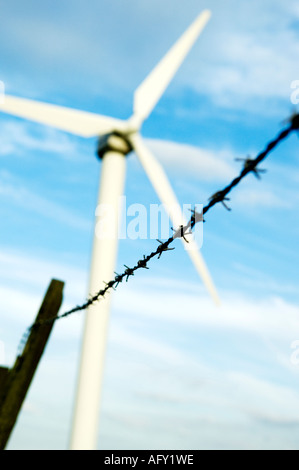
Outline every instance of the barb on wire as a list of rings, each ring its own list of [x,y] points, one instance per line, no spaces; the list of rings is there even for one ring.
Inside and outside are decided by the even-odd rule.
[[[291,118],[290,121],[291,126],[293,130],[299,130],[299,113],[294,113]]]
[[[181,225],[176,231],[172,226],[171,229],[174,232],[173,239],[178,238],[183,238],[185,242],[189,243],[190,242],[186,239],[186,235],[191,235],[192,233],[191,229],[190,231],[190,226],[189,224],[185,226]],[[186,231],[189,230],[188,232]]]
[[[126,282],[127,282],[130,276],[134,276],[134,268],[131,268],[125,265],[124,265],[126,269],[124,273],[124,274],[126,277]]]
[[[292,128],[294,130],[299,130],[299,113],[298,113],[295,111],[293,111],[290,117],[289,117],[281,122],[284,124],[289,124]]]
[[[115,280],[111,280],[113,281],[109,281],[108,283],[104,282],[104,283],[107,287],[108,289],[111,288],[115,290],[114,284],[115,286]]]
[[[227,197],[226,196],[223,191],[218,191],[209,198],[209,201],[221,202],[224,207],[229,211],[231,211],[231,208],[227,206],[225,202],[223,201],[227,201],[231,200]]]
[[[254,167],[254,160],[249,157],[246,158],[236,158],[235,161],[243,161],[244,163],[243,169],[244,167],[244,169],[249,168],[250,168],[250,171],[253,172],[253,173],[257,179],[261,179],[260,173],[264,173],[268,170],[259,168],[258,169],[255,165]]]
[[[196,211],[196,208],[192,209],[189,209],[192,215],[190,220],[190,224],[191,230],[195,225],[196,223],[201,222],[205,222],[205,220],[203,216],[203,212],[200,212],[200,213]]]
[[[120,283],[121,283],[123,279],[123,275],[119,274],[115,272],[115,288],[117,288]]]
[[[125,265],[125,270],[122,274],[115,273],[115,278],[106,283],[104,288],[88,299],[83,305],[77,306],[61,315],[52,318],[43,322],[35,323],[28,328],[26,335],[34,328],[38,327],[45,323],[54,322],[60,319],[65,318],[77,312],[85,310],[104,296],[111,289],[115,289],[126,277],[126,282],[134,275],[135,271],[142,268],[149,269],[147,265],[150,260],[155,257],[160,258],[163,252],[169,251],[175,249],[168,246],[177,238],[183,238],[187,242],[185,236],[191,233],[196,223],[205,221],[204,216],[212,207],[221,202],[227,210],[232,210],[224,203],[230,199],[227,196],[240,182],[248,173],[253,172],[256,177],[260,179],[260,173],[266,170],[257,168],[258,164],[267,157],[270,152],[282,141],[288,137],[294,131],[299,131],[299,113],[295,113],[288,121],[288,127],[281,131],[278,136],[267,144],[266,148],[253,159],[251,158],[243,159],[244,163],[243,167],[239,175],[228,185],[223,189],[213,194],[208,200],[208,204],[204,206],[201,213],[197,212],[195,208],[191,210],[191,218],[186,226],[180,226],[168,240],[164,241],[157,240],[159,243],[155,251],[139,260],[135,266],[131,268]]]
[[[160,244],[157,249],[158,258],[159,260],[163,252],[173,250],[176,248],[169,248],[169,247],[170,239],[165,242],[163,242],[157,239],[157,240]]]
[[[137,264],[138,267],[148,269],[150,268],[147,266],[147,261],[145,255],[144,255],[142,260],[139,260]]]

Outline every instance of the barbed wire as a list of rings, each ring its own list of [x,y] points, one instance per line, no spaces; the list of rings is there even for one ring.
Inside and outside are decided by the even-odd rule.
[[[289,126],[281,131],[278,136],[267,144],[266,148],[253,159],[249,157],[242,159],[237,157],[236,161],[243,161],[243,168],[238,176],[234,179],[223,189],[213,194],[208,200],[208,204],[204,206],[201,212],[197,212],[195,208],[191,210],[192,216],[186,225],[173,230],[174,234],[165,241],[157,240],[159,244],[156,250],[147,255],[143,255],[142,259],[138,260],[135,266],[131,267],[124,265],[125,269],[121,274],[115,273],[115,277],[108,282],[104,282],[105,286],[95,294],[89,297],[86,302],[71,309],[60,315],[41,321],[33,323],[25,332],[19,346],[19,351],[23,347],[31,331],[45,324],[53,323],[61,319],[68,317],[73,314],[87,309],[103,297],[112,289],[116,289],[123,280],[128,281],[130,277],[134,276],[135,272],[140,269],[149,269],[147,265],[152,258],[156,257],[160,259],[163,253],[175,249],[169,245],[177,238],[182,238],[188,243],[186,235],[191,234],[193,229],[198,222],[205,222],[204,216],[211,208],[220,203],[229,211],[232,209],[225,203],[230,200],[227,196],[241,181],[247,174],[252,173],[259,179],[262,177],[259,175],[267,170],[258,168],[258,164],[265,159],[268,155],[281,141],[285,139],[294,131],[299,131],[299,113],[294,113],[288,120]]]

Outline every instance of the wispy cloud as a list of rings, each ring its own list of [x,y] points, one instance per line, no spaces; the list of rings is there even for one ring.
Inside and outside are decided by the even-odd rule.
[[[232,151],[226,150],[213,151],[190,145],[155,139],[147,139],[147,143],[157,158],[168,168],[175,173],[185,174],[186,176],[195,175],[199,180],[214,181],[223,181],[228,179],[235,175],[234,167],[229,163],[233,161]]]
[[[59,259],[51,253],[42,257],[25,253],[15,249],[0,249],[0,294],[2,301],[0,333],[0,340],[5,342],[6,363],[12,363],[17,347],[22,336],[34,320],[51,279],[58,279],[65,282],[64,293],[64,299],[61,310],[65,311],[82,302],[87,297],[87,285],[88,275],[87,270],[69,262]],[[82,326],[83,315],[75,315],[67,321],[60,321],[55,327],[55,337],[62,341],[78,340]]]
[[[12,204],[38,214],[43,217],[53,219],[60,223],[62,223],[80,230],[90,230],[90,222],[82,217],[76,214],[71,210],[65,208],[60,204],[47,199],[39,194],[33,192],[21,181],[7,172],[2,171],[0,174],[0,196],[3,201],[7,201]]]
[[[201,73],[196,73],[194,62],[189,80],[199,93],[208,93],[216,104],[221,107],[232,108],[245,108],[252,111],[257,110],[266,114],[278,112],[277,100],[282,99],[290,103],[290,85],[297,75],[296,60],[299,49],[299,39],[291,26],[297,14],[294,10],[295,1],[287,6],[280,2],[271,3],[267,1],[262,4],[256,1],[251,2],[240,9],[236,9],[238,3],[234,0],[224,4],[221,14],[218,10],[219,5],[212,1],[211,7],[216,12],[206,33],[207,39],[203,38],[204,44],[209,47],[203,47],[200,52],[203,62]],[[271,100],[272,106],[268,107]]]
[[[258,188],[244,189],[241,188],[234,196],[234,204],[242,206],[244,208],[250,207],[253,208],[270,208],[289,209],[294,207],[290,199],[286,199],[284,195],[280,196],[271,189]]]
[[[143,281],[136,279],[132,285],[126,284],[115,293],[108,337],[109,342],[102,421],[108,446],[116,441],[107,439],[110,431],[115,437],[125,425],[126,432],[118,441],[118,446],[146,446],[159,447],[158,436],[166,433],[174,447],[196,446],[199,439],[203,448],[220,444],[222,448],[263,447],[259,440],[265,426],[274,426],[280,429],[279,442],[273,428],[270,432],[271,439],[267,446],[292,446],[292,441],[288,433],[289,426],[298,426],[299,416],[294,410],[299,409],[299,396],[290,375],[286,382],[277,383],[268,376],[259,376],[267,365],[272,368],[289,367],[289,373],[297,373],[291,367],[289,341],[299,330],[298,307],[278,298],[251,299],[234,291],[222,296],[224,305],[218,310],[202,292],[198,293],[198,285],[167,279],[159,279],[150,277]],[[74,385],[74,345],[69,342],[70,337],[77,340],[82,327],[82,318],[60,320],[55,327],[55,334],[51,340],[51,347],[35,383],[35,393],[31,394],[26,414],[31,423],[33,435],[39,429],[41,446],[59,447],[69,431],[71,406],[70,398]],[[20,332],[18,325],[24,326],[24,318],[38,307],[41,295],[35,295],[51,271],[59,272],[67,280],[70,287],[67,303],[77,300],[83,289],[82,270],[46,259],[37,259],[14,252],[1,252],[0,254],[0,273],[2,298],[6,337],[10,327]],[[49,407],[60,410],[59,417],[65,423],[55,439],[57,426],[53,420],[53,427],[45,429],[46,423],[52,419],[47,411]],[[47,394],[47,400],[40,401],[39,394],[51,387],[54,391],[57,380],[65,392],[58,395]],[[21,420],[15,440],[11,443],[13,447],[23,442],[20,432],[25,424]],[[16,279],[28,286],[16,295]],[[180,421],[179,432],[173,432],[173,426]],[[260,362],[254,374],[252,368],[256,360]],[[240,441],[236,440],[241,428],[244,432]],[[13,311],[14,325],[8,320]],[[221,432],[223,425],[227,430],[226,434]],[[115,385],[122,381],[121,389]],[[143,438],[139,440],[141,428]]]
[[[169,21],[169,2],[162,3],[152,2],[150,7],[131,0],[126,12],[118,5],[119,15],[115,15],[115,8],[106,6],[105,15],[101,15],[99,8],[94,2],[93,7],[98,13],[98,22],[93,23],[80,2],[75,2],[71,8],[63,7],[63,14],[69,21],[57,22],[55,17],[36,10],[33,15],[19,16],[6,7],[4,28],[7,46],[13,51],[17,61],[19,50],[26,51],[32,65],[44,64],[60,70],[60,82],[66,77],[69,83],[72,73],[77,85],[79,79],[89,82],[85,91],[103,93],[102,86],[111,82],[132,95],[135,88],[183,31],[199,11],[197,2],[191,0],[189,10],[185,9],[183,13]],[[289,101],[291,81],[297,78],[297,63],[299,39],[292,24],[299,18],[295,0],[288,3],[252,1],[241,8],[236,0],[231,0],[223,4],[213,0],[209,5],[213,13],[213,17],[190,57],[176,78],[174,86],[176,90],[190,88],[200,94],[207,94],[219,107],[258,110],[268,114],[280,109],[275,100],[284,99]],[[125,12],[128,26],[125,35],[117,34],[111,35],[111,26],[121,24]],[[80,21],[74,30],[73,23],[78,15],[86,21]],[[121,73],[115,73],[116,64]],[[138,45],[136,45],[136,34],[138,34]],[[164,31],[167,23],[167,37]],[[40,37],[42,41],[36,41],[36,37]]]
[[[55,130],[48,127],[40,126],[35,127],[35,136],[32,132],[32,124],[10,119],[2,119],[0,129],[0,155],[19,155],[29,150],[52,153],[59,156],[75,158],[78,153],[77,148],[73,139],[64,133]]]

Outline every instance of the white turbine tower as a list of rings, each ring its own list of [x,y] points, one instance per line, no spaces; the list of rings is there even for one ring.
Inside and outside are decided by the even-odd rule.
[[[136,90],[134,96],[134,112],[129,120],[119,120],[96,114],[5,95],[4,103],[0,105],[2,111],[63,130],[84,137],[100,136],[98,153],[102,160],[102,168],[98,204],[109,204],[115,220],[111,225],[114,231],[109,238],[100,240],[95,233],[93,247],[89,287],[89,294],[95,294],[102,286],[102,282],[113,279],[116,259],[118,239],[118,210],[119,198],[123,194],[126,156],[131,151],[135,151],[158,196],[167,209],[173,224],[176,228],[185,223],[179,204],[162,167],[146,146],[139,133],[143,121],[148,117],[206,24],[210,17],[210,12],[206,9],[197,18]],[[71,449],[95,449],[97,441],[99,408],[109,312],[109,296],[89,308],[86,315],[73,425],[71,440]],[[189,255],[211,296],[218,303],[218,296],[210,275],[193,238],[186,251]]]

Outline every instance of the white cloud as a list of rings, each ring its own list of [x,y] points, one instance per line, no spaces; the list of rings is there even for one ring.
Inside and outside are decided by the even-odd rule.
[[[267,275],[266,273],[254,268],[236,262],[232,264],[235,270],[236,268],[237,277],[246,279],[246,286],[250,287],[253,290],[257,288],[262,286],[265,292],[274,292],[278,295],[282,297],[289,294],[294,295],[298,294],[298,289],[295,282],[282,282],[272,277],[271,274]]]
[[[55,130],[48,127],[38,126],[39,134],[33,135],[30,131],[33,126],[25,122],[20,122],[12,120],[2,120],[0,128],[0,155],[19,155],[24,153],[24,150],[30,150],[46,152],[52,152],[56,155],[65,157],[72,156],[72,158],[76,157],[77,152],[74,140],[64,133]]]
[[[133,332],[128,330],[124,325],[118,325],[114,324],[110,336],[110,341],[124,349],[133,350],[139,354],[152,357],[159,358],[163,357],[163,361],[174,364],[178,364],[182,362],[182,355],[180,351],[170,345],[164,344],[156,340],[145,337],[140,337]]]
[[[298,391],[284,385],[278,384],[243,373],[230,372],[227,377],[231,382],[233,395],[241,395],[243,402],[242,406],[244,411],[256,419],[267,421],[271,424],[299,424],[299,395]]]
[[[63,207],[63,206],[44,197],[39,194],[33,192],[20,181],[9,173],[4,171],[0,171],[0,197],[5,200],[9,200],[9,203],[19,206],[38,214],[44,217],[53,219],[59,222],[84,231],[90,230],[90,225],[89,221],[80,216],[73,213],[73,211]]]
[[[258,99],[266,100],[268,98],[276,99],[281,98],[289,100],[291,91],[289,86],[296,75],[295,58],[298,54],[299,44],[294,43],[294,38],[288,33],[283,34],[276,38],[269,36],[263,40],[264,44],[256,42],[260,39],[251,34],[232,33],[226,39],[225,44],[220,44],[221,62],[210,66],[204,73],[205,81],[200,80],[200,89],[210,92],[217,104],[229,107],[233,107],[239,102],[244,105],[250,105],[250,100],[254,100],[254,106],[259,106]]]
[[[233,292],[220,293],[221,307],[215,307],[210,299],[199,284],[159,279],[148,279],[145,286],[129,286],[121,291],[121,294],[115,298],[116,307],[129,314],[135,310],[139,312],[142,307],[142,315],[166,321],[204,327],[220,329],[234,329],[253,334],[264,334],[276,339],[291,339],[297,330],[299,335],[299,311],[297,305],[288,302],[278,296],[261,299],[248,298],[240,294]]]
[[[259,448],[292,447],[297,445],[292,439],[289,432],[294,425],[298,425],[299,417],[298,410],[299,396],[296,386],[296,378],[290,373],[286,384],[278,382],[268,377],[264,362],[268,355],[267,349],[258,351],[258,360],[261,365],[256,367],[256,374],[251,372],[254,361],[256,340],[242,337],[242,347],[230,353],[240,355],[239,362],[244,371],[234,370],[236,363],[230,354],[224,363],[221,338],[216,334],[217,326],[212,329],[202,330],[198,340],[198,348],[188,352],[182,347],[178,347],[179,358],[160,349],[158,344],[152,343],[152,350],[142,346],[143,341],[147,342],[151,329],[145,318],[143,331],[132,333],[132,324],[128,324],[131,330],[129,345],[119,342],[123,333],[118,329],[119,337],[110,345],[110,350],[117,350],[118,354],[109,358],[102,424],[101,442],[107,438],[108,429],[114,437],[119,430],[118,444],[128,449],[133,444],[145,448],[161,448],[167,446],[174,448],[219,448]],[[170,338],[174,331],[169,317],[169,327],[165,329],[161,315],[159,308],[156,317],[150,320],[156,325],[156,329],[165,331],[163,338],[164,347],[171,342]],[[218,363],[210,364],[211,351],[203,345],[203,335],[215,353]],[[237,344],[238,333],[234,330],[230,334],[227,330],[224,334],[227,340]],[[273,353],[272,359],[267,365],[272,371],[280,368]],[[180,341],[188,340],[187,328],[180,328]],[[122,437],[121,428],[126,427],[127,432]],[[263,441],[265,430],[268,436],[268,442]],[[120,380],[122,384],[121,392],[116,386]],[[114,441],[112,437],[106,441],[112,446]],[[138,438],[141,431],[146,440]],[[244,349],[248,356],[244,358]],[[192,331],[197,329],[193,324]]]
[[[298,424],[299,396],[291,378],[299,371],[290,364],[290,343],[299,331],[298,307],[280,298],[251,299],[237,292],[221,293],[223,305],[217,309],[197,283],[155,278],[149,276],[143,281],[134,278],[130,284],[121,285],[113,297],[113,312],[111,316],[102,421],[103,441],[112,446],[166,446],[167,442],[175,447],[195,446],[199,439],[202,447],[216,446],[265,447],[261,440],[264,425],[281,426],[280,442],[275,435],[274,428],[270,431],[271,440],[266,446],[293,446],[285,426]],[[26,447],[34,446],[36,432],[40,447],[59,448],[69,432],[75,372],[74,351],[78,349],[78,339],[82,326],[83,314],[80,318],[76,316],[57,323],[41,369],[37,375],[27,408],[22,416],[11,444],[12,448],[24,445],[22,430],[30,425],[32,441],[26,441]],[[68,291],[65,308],[81,302],[83,297],[85,273],[73,267],[45,259],[38,259],[19,253],[1,251],[0,256],[0,272],[2,309],[6,335],[13,322],[15,331],[37,307],[51,271],[58,272],[67,282]],[[290,375],[277,383],[267,376],[260,378],[261,371],[268,365],[279,371],[281,367]],[[244,371],[236,370],[236,351]],[[232,350],[223,347],[223,341],[232,343]],[[54,417],[53,410],[59,409],[59,421]],[[120,435],[117,445],[114,437],[108,438],[110,431],[112,436]],[[199,336],[195,347],[193,338],[197,331]],[[122,437],[122,426],[126,426],[126,435]],[[236,338],[242,339],[242,343],[234,345]],[[220,430],[223,426],[228,430],[224,435]],[[247,430],[240,438],[243,425]]]
[[[199,74],[195,60],[190,67],[189,82],[198,92],[209,94],[217,106],[229,108],[245,109],[256,112],[262,112],[267,114],[281,112],[276,104],[278,99],[282,99],[290,104],[290,84],[297,76],[297,70],[296,66],[299,48],[299,39],[291,25],[295,18],[290,6],[282,3],[258,2],[243,3],[241,7],[234,1],[224,3],[220,12],[218,3],[212,2],[211,9],[216,12],[203,39],[203,44],[198,56],[202,62],[202,69]],[[290,3],[295,6],[295,1]]]
[[[280,197],[273,191],[275,190],[261,188],[253,189],[245,189],[241,188],[234,196],[234,205],[239,205],[245,208],[249,207],[258,208],[281,208],[287,209],[292,208],[292,204],[289,198],[285,198],[285,195]]]
[[[57,88],[64,79],[64,74],[69,77],[72,73],[76,83],[88,83],[87,91],[94,93],[103,92],[102,88],[111,82],[121,90],[126,89],[131,97],[135,88],[199,12],[198,2],[194,0],[185,8],[177,1],[170,7],[169,3],[145,2],[141,7],[140,2],[130,1],[125,10],[115,1],[100,12],[94,2],[87,11],[80,2],[75,2],[71,9],[64,6],[61,17],[68,21],[59,21],[51,15],[36,11],[21,15],[12,14],[7,7],[4,29],[6,38],[11,38],[6,43],[13,51],[17,63],[19,50],[28,57],[35,68],[50,66],[57,69]],[[202,36],[175,79],[174,87],[184,89],[189,87],[202,94],[207,94],[220,106],[231,108],[245,108],[274,114],[277,99],[289,100],[291,81],[297,78],[298,38],[292,24],[298,17],[298,8],[295,1],[287,2],[254,2],[240,4],[234,0],[221,4],[213,0],[208,4],[214,14]],[[124,23],[128,24],[124,35],[120,30]],[[98,12],[94,19],[90,16],[92,10]],[[110,34],[114,27],[117,34]],[[173,10],[169,18],[169,8]],[[12,48],[11,42],[18,47]],[[36,41],[37,36],[42,41]]]
[[[215,307],[203,288],[199,283],[186,282],[182,280],[161,279],[148,276],[145,281],[133,280],[131,284],[121,285],[113,298],[114,310],[123,312],[119,320],[121,326],[126,324],[126,319],[139,318],[142,310],[142,318],[148,321],[159,319],[174,324],[181,323],[190,327],[200,327],[233,330],[267,336],[272,340],[292,340],[296,330],[299,334],[299,311],[297,305],[293,304],[278,296],[266,297],[262,299],[248,298],[240,293],[232,292],[221,293],[221,307]],[[16,251],[1,250],[0,255],[0,277],[2,293],[1,298],[6,302],[13,302],[4,311],[14,311],[18,318],[23,318],[23,310],[17,305],[25,304],[27,311],[31,309],[38,294],[38,302],[48,283],[53,275],[65,281],[67,295],[65,308],[71,307],[76,303],[84,300],[86,291],[86,279],[87,273],[83,270],[71,265],[53,260],[36,258]],[[133,346],[147,353],[156,349],[154,345],[139,341]],[[127,346],[134,344],[125,326],[124,335],[120,342]],[[113,333],[113,338],[118,342],[121,331],[117,327]],[[21,289],[22,298],[15,295],[16,286]]]
[[[170,168],[172,171],[177,173],[196,176],[197,180],[218,181],[226,180],[235,175],[233,167],[229,162],[233,160],[232,152],[225,150],[215,152],[190,145],[155,139],[147,139],[147,143],[154,154],[165,166]]]
[[[56,260],[52,257],[38,258],[15,250],[1,249],[0,254],[0,294],[2,301],[2,324],[0,330],[0,339],[6,343],[7,360],[11,361],[16,347],[26,329],[32,324],[39,309],[42,300],[51,279],[58,279],[65,282],[63,301],[60,314],[81,303],[85,300],[87,293],[87,271],[65,262]],[[60,320],[55,327],[55,334],[58,339],[62,337],[66,341],[77,338],[83,315],[74,315],[70,320]],[[6,338],[14,338],[11,343],[7,343]]]

